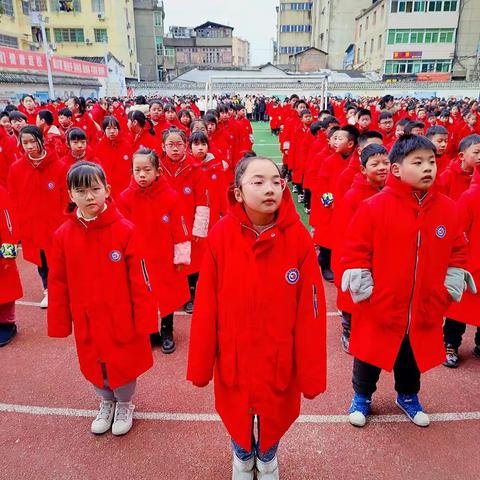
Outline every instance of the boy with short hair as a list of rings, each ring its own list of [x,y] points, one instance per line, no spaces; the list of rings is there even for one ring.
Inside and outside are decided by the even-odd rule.
[[[353,126],[347,125],[336,130],[333,139],[333,145],[335,152],[324,161],[321,166],[317,177],[316,192],[311,194],[316,196],[319,201],[319,210],[315,225],[314,240],[315,244],[320,246],[319,262],[322,272],[323,278],[328,281],[332,282],[334,277],[331,268],[331,249],[335,243],[336,232],[332,231],[331,224],[335,200],[338,194],[337,189],[338,178],[341,173],[348,165],[351,156],[354,152],[356,148],[358,140],[358,130]]]
[[[466,282],[472,292],[477,292],[473,278],[465,269],[467,250],[455,203],[432,188],[436,175],[435,146],[424,136],[404,135],[396,143],[390,153],[390,175],[384,190],[361,204],[349,226],[340,265],[345,269],[342,279],[342,291],[349,290],[353,300],[357,305],[353,314],[350,347],[354,359],[352,384],[355,392],[349,411],[350,424],[363,427],[370,410],[371,400],[382,369],[394,372],[397,395],[396,403],[412,422],[419,426],[429,426],[429,419],[418,399],[421,374],[443,362],[445,357],[442,336],[443,317],[452,299],[459,302]]]
[[[446,153],[448,145],[449,133],[447,129],[443,126],[439,125],[435,125],[428,128],[426,133],[426,137],[432,141],[436,148],[437,176],[442,174],[445,170],[449,164],[451,160],[450,156]]]
[[[351,325],[351,318],[354,306],[349,294],[341,291],[341,280],[343,272],[338,261],[341,258],[345,233],[350,222],[361,202],[381,191],[385,184],[390,164],[386,148],[382,144],[372,143],[364,146],[360,154],[359,162],[360,166],[359,173],[355,177],[353,183],[337,205],[334,211],[334,216],[332,224],[332,230],[336,231],[338,240],[332,251],[332,263],[337,291],[337,307],[341,312],[343,330],[341,340],[344,351],[349,354],[349,345]],[[370,139],[378,140],[377,136]]]
[[[369,131],[372,121],[372,116],[371,111],[367,109],[362,108],[357,111],[356,115],[357,121],[355,126],[358,128],[360,134],[362,134],[368,131]]]
[[[73,115],[71,111],[67,108],[63,108],[59,110],[58,115],[58,119],[60,131],[65,135],[68,130],[72,127],[73,127],[73,118],[72,120]]]
[[[395,130],[394,125],[395,125],[393,116],[391,112],[387,111],[382,111],[378,118],[378,124],[379,130],[382,134],[384,138],[384,144],[388,145],[395,140]]]
[[[404,131],[405,134],[421,135],[425,134],[424,133],[425,124],[419,121],[411,121],[405,126]]]
[[[438,183],[441,191],[455,201],[459,199],[461,195],[470,185],[473,173],[475,169],[480,163],[480,135],[476,134],[472,134],[462,139],[459,145],[459,149],[458,158],[451,162],[447,169],[441,175]]]

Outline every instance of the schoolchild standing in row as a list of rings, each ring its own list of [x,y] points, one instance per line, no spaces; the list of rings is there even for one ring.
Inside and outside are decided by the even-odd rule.
[[[233,480],[253,480],[255,472],[258,480],[274,480],[279,478],[277,455],[279,441],[299,415],[301,393],[311,400],[326,389],[326,317],[324,292],[310,235],[300,221],[288,190],[277,166],[271,159],[252,157],[241,160],[235,171],[235,187],[230,192],[230,209],[226,217],[216,224],[209,235],[192,322],[187,377],[195,386],[204,387],[214,378],[216,408],[232,439],[233,455]]]
[[[41,308],[48,308],[48,274],[49,270],[48,261],[52,244],[52,236],[54,232],[63,221],[63,216],[68,200],[65,184],[66,167],[64,163],[60,161],[54,153],[45,149],[43,141],[43,136],[39,128],[30,124],[20,131],[20,141],[25,154],[11,166],[7,183],[14,210],[14,214],[18,223],[18,237],[22,243],[23,255],[26,260],[37,265],[39,274],[42,280],[44,296],[40,304]]]
[[[67,152],[61,160],[68,167],[78,161],[89,161],[97,163],[99,162],[95,155],[94,151],[88,142],[86,132],[79,127],[74,127],[67,132],[66,141],[68,147]]]
[[[160,161],[161,167],[166,179],[179,196],[179,201],[184,209],[185,221],[185,231],[192,235],[192,246],[191,263],[187,270],[191,297],[185,306],[186,313],[192,313],[197,281],[204,250],[204,240],[208,233],[210,210],[209,192],[207,191],[204,173],[196,164],[195,160],[187,151],[185,131],[173,128],[164,132],[163,143],[164,154]]]
[[[75,208],[70,217],[55,233],[51,265],[51,302],[48,313],[48,336],[53,337],[67,337],[74,332],[80,368],[85,378],[91,383],[101,400],[99,412],[91,425],[91,433],[102,434],[111,429],[114,435],[125,435],[132,427],[134,406],[132,400],[138,377],[154,365],[148,335],[158,330],[156,306],[152,293],[148,268],[139,251],[132,224],[121,215],[109,199],[110,188],[100,165],[89,162],[78,162],[71,167],[67,176],[68,193]]]
[[[144,148],[137,151],[133,156],[133,176],[129,187],[122,192],[118,200],[119,208],[125,216],[133,222],[141,240],[141,248],[148,266],[154,295],[157,301],[161,317],[159,332],[151,335],[152,345],[161,345],[162,352],[166,354],[174,352],[176,347],[173,336],[173,320],[174,312],[185,304],[190,297],[185,269],[191,262],[191,234],[186,228],[186,224],[178,194],[169,184],[165,177],[161,175],[159,159],[154,150]]]
[[[403,135],[390,151],[391,174],[383,191],[363,202],[350,223],[341,260],[343,270],[342,291],[349,291],[356,306],[352,319],[350,351],[354,357],[352,384],[355,392],[349,411],[350,422],[357,427],[365,425],[381,370],[394,371],[397,406],[418,426],[427,427],[430,421],[419,400],[421,374],[443,362],[445,358],[442,335],[443,318],[452,300],[459,301],[466,282],[471,291],[476,292],[475,284],[469,272],[465,270],[467,250],[455,203],[433,189],[436,173],[435,147],[425,136]],[[390,250],[395,244],[395,256]]]

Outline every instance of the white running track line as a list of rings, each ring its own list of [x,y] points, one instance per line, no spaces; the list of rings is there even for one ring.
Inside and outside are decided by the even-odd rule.
[[[40,302],[20,301],[16,301],[16,305],[27,306],[40,307]],[[339,312],[327,312],[327,317],[338,316],[339,316]],[[175,315],[190,315],[183,311],[177,311],[176,310]]]
[[[96,410],[65,408],[56,408],[37,406],[10,404],[0,403],[0,412],[11,413],[18,413],[34,415],[43,415],[73,417],[93,417],[97,414]],[[216,414],[207,414],[155,412],[135,412],[134,417],[138,419],[155,421],[198,422],[221,422],[220,417]],[[457,412],[453,413],[439,413],[429,414],[431,421],[444,422],[462,421],[473,420],[480,420],[480,412]],[[301,415],[296,422],[301,423],[326,424],[335,423],[348,423],[348,415]],[[372,423],[401,423],[411,421],[404,415],[372,415],[368,421]]]

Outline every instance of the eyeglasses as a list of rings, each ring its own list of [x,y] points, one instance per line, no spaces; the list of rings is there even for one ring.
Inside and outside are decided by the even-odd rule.
[[[95,197],[99,196],[103,193],[104,193],[105,189],[102,185],[97,187],[89,188],[83,188],[73,189],[73,193],[80,198],[84,198],[90,193]]]
[[[271,181],[262,179],[257,179],[246,182],[241,185],[250,185],[253,189],[258,190],[263,190],[266,186],[270,186],[274,190],[279,190],[284,191],[286,187],[287,183],[285,179],[281,178],[277,179]]]
[[[170,148],[179,148],[185,145],[184,142],[170,142],[165,144],[165,147]]]

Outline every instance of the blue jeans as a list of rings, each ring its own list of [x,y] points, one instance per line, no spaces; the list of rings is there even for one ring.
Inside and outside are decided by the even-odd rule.
[[[255,439],[254,430],[254,417],[252,417],[252,437],[251,450],[249,451],[245,450],[236,443],[233,438],[231,440],[234,453],[240,460],[245,461],[250,460],[254,455],[261,461],[266,463],[271,461],[275,456],[278,450],[279,442],[278,442],[265,452],[261,453],[259,449],[260,433],[260,417],[257,416],[257,424],[258,426],[257,439]]]

